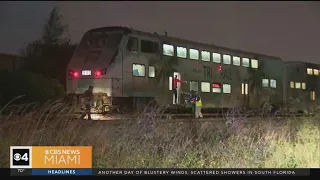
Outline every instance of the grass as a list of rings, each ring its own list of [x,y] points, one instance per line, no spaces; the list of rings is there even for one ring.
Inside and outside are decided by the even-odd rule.
[[[242,167],[253,168],[311,168],[320,167],[320,116],[299,118],[293,117],[289,119],[277,118],[272,116],[249,119],[242,114],[229,112],[226,116],[226,121],[203,122],[187,120],[183,122],[170,122],[159,120],[158,115],[162,112],[161,108],[149,108],[149,113],[140,112],[139,122],[131,123],[114,124],[103,121],[89,121],[71,120],[67,113],[60,112],[68,112],[72,110],[59,101],[38,107],[33,104],[5,107],[12,110],[5,112],[0,110],[0,167],[9,167],[9,145],[43,145],[88,145],[93,146],[93,166],[106,168],[119,167],[134,168],[141,167],[166,168],[175,167],[186,168],[190,167],[197,168],[238,168]]]

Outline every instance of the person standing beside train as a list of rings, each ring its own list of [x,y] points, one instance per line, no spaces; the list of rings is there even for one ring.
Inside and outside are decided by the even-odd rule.
[[[177,75],[175,75],[175,77],[173,81],[174,87],[173,86],[174,100],[174,104],[178,104],[178,94],[180,94],[180,92],[178,92],[178,83],[186,83],[186,81],[183,81],[179,79]]]
[[[80,119],[84,119],[85,116],[88,115],[88,120],[91,120],[91,109],[93,102],[93,86],[89,86],[89,88],[84,92],[83,96],[83,100],[85,108],[83,113],[81,117],[80,118]]]
[[[203,118],[203,116],[201,111],[202,105],[202,101],[200,96],[198,92],[196,94],[196,98],[195,107],[196,105],[195,110],[195,117],[197,118],[201,117],[199,118]]]
[[[196,92],[192,90],[191,90],[189,99],[190,101],[191,106],[192,108],[192,112],[195,117],[195,108],[196,96]]]

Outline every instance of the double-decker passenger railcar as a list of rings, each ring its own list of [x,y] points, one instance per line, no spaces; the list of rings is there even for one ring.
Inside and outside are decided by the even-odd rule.
[[[122,27],[106,27],[90,30],[84,35],[69,64],[67,82],[67,94],[72,95],[82,94],[90,85],[94,86],[95,100],[103,103],[105,107],[123,105],[132,106],[141,101],[146,102],[154,98],[158,104],[173,104],[172,81],[175,76],[188,83],[182,83],[178,86],[179,92],[187,92],[191,90],[199,92],[202,98],[204,107],[219,108],[247,107],[254,108],[260,107],[263,102],[282,103],[286,102],[287,95],[285,85],[289,79],[284,76],[288,72],[286,68],[290,68],[280,58],[261,54],[248,52],[175,38],[155,33],[149,33]],[[169,68],[174,68],[176,72],[166,75],[166,70],[170,72]],[[183,96],[179,93],[178,100],[183,104]],[[174,67],[169,66],[171,62],[177,63]]]
[[[319,77],[320,65],[312,63],[301,62],[295,61],[291,61],[289,62],[285,62],[285,77],[286,79],[284,84],[285,92],[285,100],[289,107],[294,110],[306,110],[311,108],[317,105],[319,97],[320,90]]]

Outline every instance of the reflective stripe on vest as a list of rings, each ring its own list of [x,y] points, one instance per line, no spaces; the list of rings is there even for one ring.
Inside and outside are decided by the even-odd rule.
[[[201,99],[198,101],[196,101],[196,107],[202,107],[202,103]]]

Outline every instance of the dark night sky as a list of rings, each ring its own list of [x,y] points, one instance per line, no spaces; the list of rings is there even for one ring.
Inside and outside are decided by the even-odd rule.
[[[96,27],[116,25],[129,26],[141,30],[162,33],[166,30],[168,35],[208,43],[213,43],[218,45],[271,55],[278,56],[287,61],[303,61],[319,63],[320,55],[319,51],[320,47],[320,2],[297,2],[184,2],[105,2],[101,1],[91,2],[26,2],[0,2],[0,20],[1,24],[0,33],[0,52],[9,53],[17,53],[20,48],[29,41],[31,41],[39,37],[44,23],[54,5],[58,5],[64,18],[64,22],[70,25],[69,33],[73,41],[78,42],[85,31]]]

